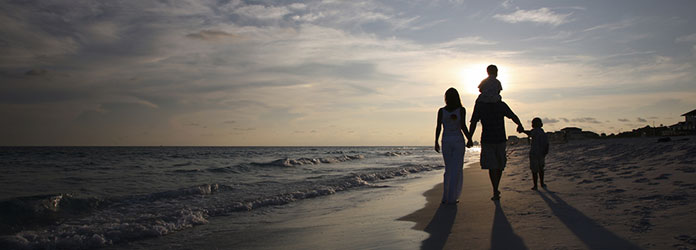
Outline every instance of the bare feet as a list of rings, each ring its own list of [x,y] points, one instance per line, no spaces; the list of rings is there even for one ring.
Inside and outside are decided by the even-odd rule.
[[[532,190],[538,190],[537,186],[535,186],[530,189]]]
[[[493,197],[492,196],[491,200],[500,200],[500,191],[496,190],[495,189]]]

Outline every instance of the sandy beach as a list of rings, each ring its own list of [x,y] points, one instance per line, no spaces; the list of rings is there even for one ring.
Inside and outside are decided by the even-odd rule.
[[[565,144],[553,145],[547,160],[547,189],[530,190],[532,184],[527,155],[527,146],[513,146],[508,148],[508,164],[501,183],[501,201],[490,201],[492,193],[486,170],[481,170],[476,164],[464,170],[464,190],[457,205],[440,205],[442,186],[438,184],[423,194],[427,201],[424,207],[399,219],[416,222],[414,229],[429,233],[429,237],[421,243],[421,249],[694,249],[696,245],[696,228],[693,224],[696,215],[691,210],[695,198],[692,191],[696,188],[695,166],[696,162],[696,137],[682,137],[667,143],[657,143],[655,138],[646,138],[578,141]]]

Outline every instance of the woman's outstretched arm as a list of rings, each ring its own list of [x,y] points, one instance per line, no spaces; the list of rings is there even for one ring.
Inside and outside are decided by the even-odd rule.
[[[437,120],[435,136],[435,145],[434,147],[435,151],[439,153],[440,152],[439,137],[441,132],[442,118],[442,113],[440,108],[437,113]]]

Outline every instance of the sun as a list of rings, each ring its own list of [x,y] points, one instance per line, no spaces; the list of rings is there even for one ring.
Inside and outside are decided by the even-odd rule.
[[[459,86],[463,89],[459,90],[464,93],[475,95],[479,94],[478,86],[480,82],[488,76],[486,69],[489,64],[481,63],[474,64],[469,64],[461,67],[459,71]],[[504,90],[506,89],[507,81],[509,77],[510,70],[504,70],[498,65],[499,70],[498,79],[500,80]]]
[[[464,89],[460,90],[465,93],[472,94],[479,94],[478,86],[482,80],[488,76],[486,72],[486,67],[489,65],[483,64],[471,64],[461,68],[459,72],[459,85]]]

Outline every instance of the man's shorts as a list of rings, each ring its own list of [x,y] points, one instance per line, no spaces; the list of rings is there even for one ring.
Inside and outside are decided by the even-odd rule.
[[[506,158],[506,143],[504,142],[502,143],[482,143],[481,146],[480,164],[482,169],[498,169],[502,170],[505,168],[507,159]]]

